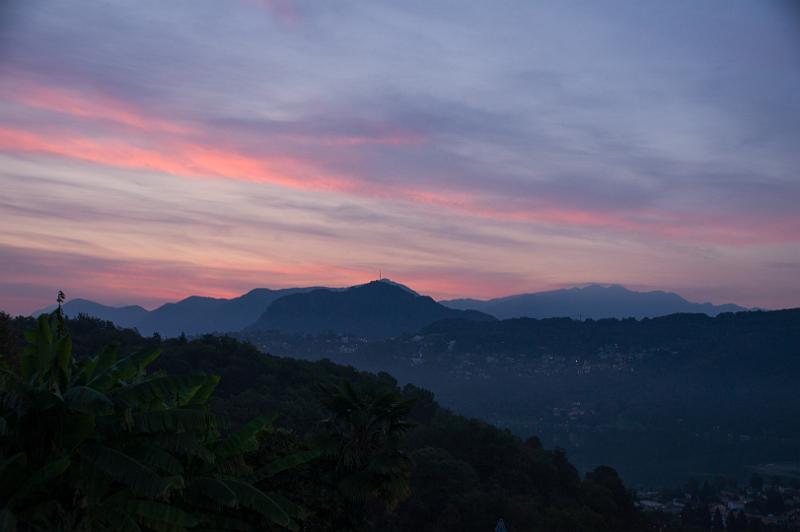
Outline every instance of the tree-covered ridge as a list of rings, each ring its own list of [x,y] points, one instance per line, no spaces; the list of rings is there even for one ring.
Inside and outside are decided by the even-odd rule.
[[[233,427],[246,427],[246,420],[277,411],[276,428],[261,432],[258,448],[245,456],[245,463],[255,472],[280,459],[295,466],[289,469],[271,466],[272,477],[254,482],[256,489],[281,496],[279,502],[305,518],[295,520],[302,530],[327,531],[356,530],[489,531],[502,516],[509,531],[604,530],[610,531],[639,530],[640,515],[633,508],[632,501],[613,469],[601,467],[583,480],[561,451],[544,450],[535,438],[526,442],[480,421],[465,419],[439,407],[431,393],[412,386],[400,388],[388,374],[368,374],[326,361],[310,362],[263,355],[252,346],[230,338],[207,336],[196,340],[147,338],[96,320],[80,319],[67,322],[77,352],[92,352],[111,341],[119,343],[121,353],[159,346],[163,353],[152,365],[165,374],[181,376],[202,372],[221,376],[210,402],[209,415],[226,417]],[[18,319],[14,324],[20,329],[31,329],[32,320]],[[296,464],[299,458],[320,455],[315,459]]]

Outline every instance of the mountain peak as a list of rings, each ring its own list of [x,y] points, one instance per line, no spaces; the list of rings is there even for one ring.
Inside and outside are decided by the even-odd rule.
[[[287,332],[318,333],[331,332],[369,337],[389,337],[417,331],[438,320],[451,319],[494,320],[491,316],[480,312],[458,310],[445,307],[426,296],[421,296],[409,288],[388,279],[380,279],[341,290],[321,289],[285,296],[275,300],[249,329],[254,330],[275,330]]]
[[[394,287],[416,296],[420,296],[420,294],[407,286],[403,284],[394,281],[388,278],[381,278],[361,285],[356,285],[350,288],[366,287],[367,286],[381,286],[385,285]]]

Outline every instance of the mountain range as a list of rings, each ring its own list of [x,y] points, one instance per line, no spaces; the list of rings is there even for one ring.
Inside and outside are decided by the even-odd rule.
[[[620,285],[594,285],[534,293],[515,295],[487,300],[461,299],[441,301],[442,305],[461,310],[472,309],[490,314],[499,319],[504,319],[525,317],[533,318],[568,317],[577,319],[636,318],[656,317],[677,313],[699,313],[715,316],[722,313],[749,310],[735,304],[714,305],[710,303],[693,303],[674,293],[662,291],[638,292],[630,290]]]
[[[257,288],[231,299],[193,296],[149,311],[137,305],[114,307],[83,299],[70,300],[63,306],[65,314],[72,317],[85,314],[113,322],[119,326],[135,328],[143,335],[159,334],[166,337],[247,330],[276,330],[313,333],[331,331],[372,337],[389,336],[418,330],[438,320],[456,318],[480,321],[518,317],[633,318],[655,317],[676,313],[701,313],[713,316],[721,313],[748,310],[737,305],[713,305],[709,303],[693,303],[674,293],[660,291],[636,292],[619,285],[599,285],[511,296],[489,300],[459,299],[438,302],[388,278],[346,288],[313,287],[280,289]],[[37,311],[34,315],[51,311],[53,306]]]

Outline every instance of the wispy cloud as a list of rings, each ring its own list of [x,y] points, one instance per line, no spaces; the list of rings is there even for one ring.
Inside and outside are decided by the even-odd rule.
[[[770,264],[798,262],[800,229],[797,143],[800,139],[800,72],[795,33],[776,6],[672,3],[646,9],[636,4],[615,4],[613,9],[587,5],[511,3],[500,9],[426,2],[309,4],[302,2],[197,0],[185,3],[47,4],[35,8],[11,2],[0,38],[0,175],[5,192],[0,208],[13,222],[0,230],[0,244],[32,251],[27,260],[42,262],[42,250],[96,262],[98,271],[70,270],[108,282],[109,293],[153,293],[145,285],[172,282],[173,262],[188,265],[178,292],[207,292],[200,267],[241,277],[243,283],[208,284],[220,293],[237,290],[263,272],[263,284],[347,282],[389,263],[398,274],[439,296],[498,294],[600,279],[677,289],[704,298],[741,293],[743,304],[770,306],[792,299],[776,288],[784,280]],[[41,281],[19,277],[12,292],[19,295]],[[114,261],[151,265],[128,271]],[[746,42],[735,35],[758,35]]]

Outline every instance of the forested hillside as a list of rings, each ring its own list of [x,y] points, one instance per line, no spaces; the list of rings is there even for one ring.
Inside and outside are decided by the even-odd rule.
[[[722,476],[746,479],[753,467],[772,462],[796,462],[800,441],[800,401],[796,392],[800,376],[800,310],[723,314],[714,318],[700,314],[677,314],[653,319],[627,320],[516,319],[490,322],[440,321],[416,333],[383,340],[337,335],[252,334],[245,336],[267,352],[311,358],[323,357],[371,371],[387,371],[401,381],[432,389],[445,406],[510,429],[523,438],[535,434],[548,446],[565,447],[574,463],[585,471],[604,463],[613,463],[628,483],[640,486],[682,485],[689,478]]]
[[[303,530],[358,530],[487,531],[502,517],[510,531],[609,531],[640,530],[640,515],[634,510],[632,500],[613,469],[602,466],[582,479],[562,451],[543,449],[536,437],[523,441],[508,432],[454,414],[440,407],[430,392],[411,386],[400,388],[389,374],[369,374],[325,361],[313,362],[273,357],[232,338],[207,336],[196,340],[145,338],[130,330],[121,330],[109,323],[86,318],[66,321],[78,367],[94,364],[88,354],[101,352],[108,343],[118,343],[120,354],[162,351],[154,360],[143,384],[162,375],[217,375],[221,378],[210,401],[213,414],[229,420],[230,430],[252,426],[248,421],[277,413],[273,428],[258,431],[259,444],[244,457],[250,470],[271,472],[261,480],[251,475],[257,488],[271,492]],[[13,368],[24,356],[22,332],[36,330],[35,320],[2,318],[3,361]],[[365,446],[350,439],[363,430],[376,436]],[[254,523],[258,513],[238,515],[229,507],[225,515]],[[192,529],[191,507],[181,503],[188,514],[182,528]],[[13,444],[3,439],[3,459]],[[110,485],[127,480],[121,476]]]

